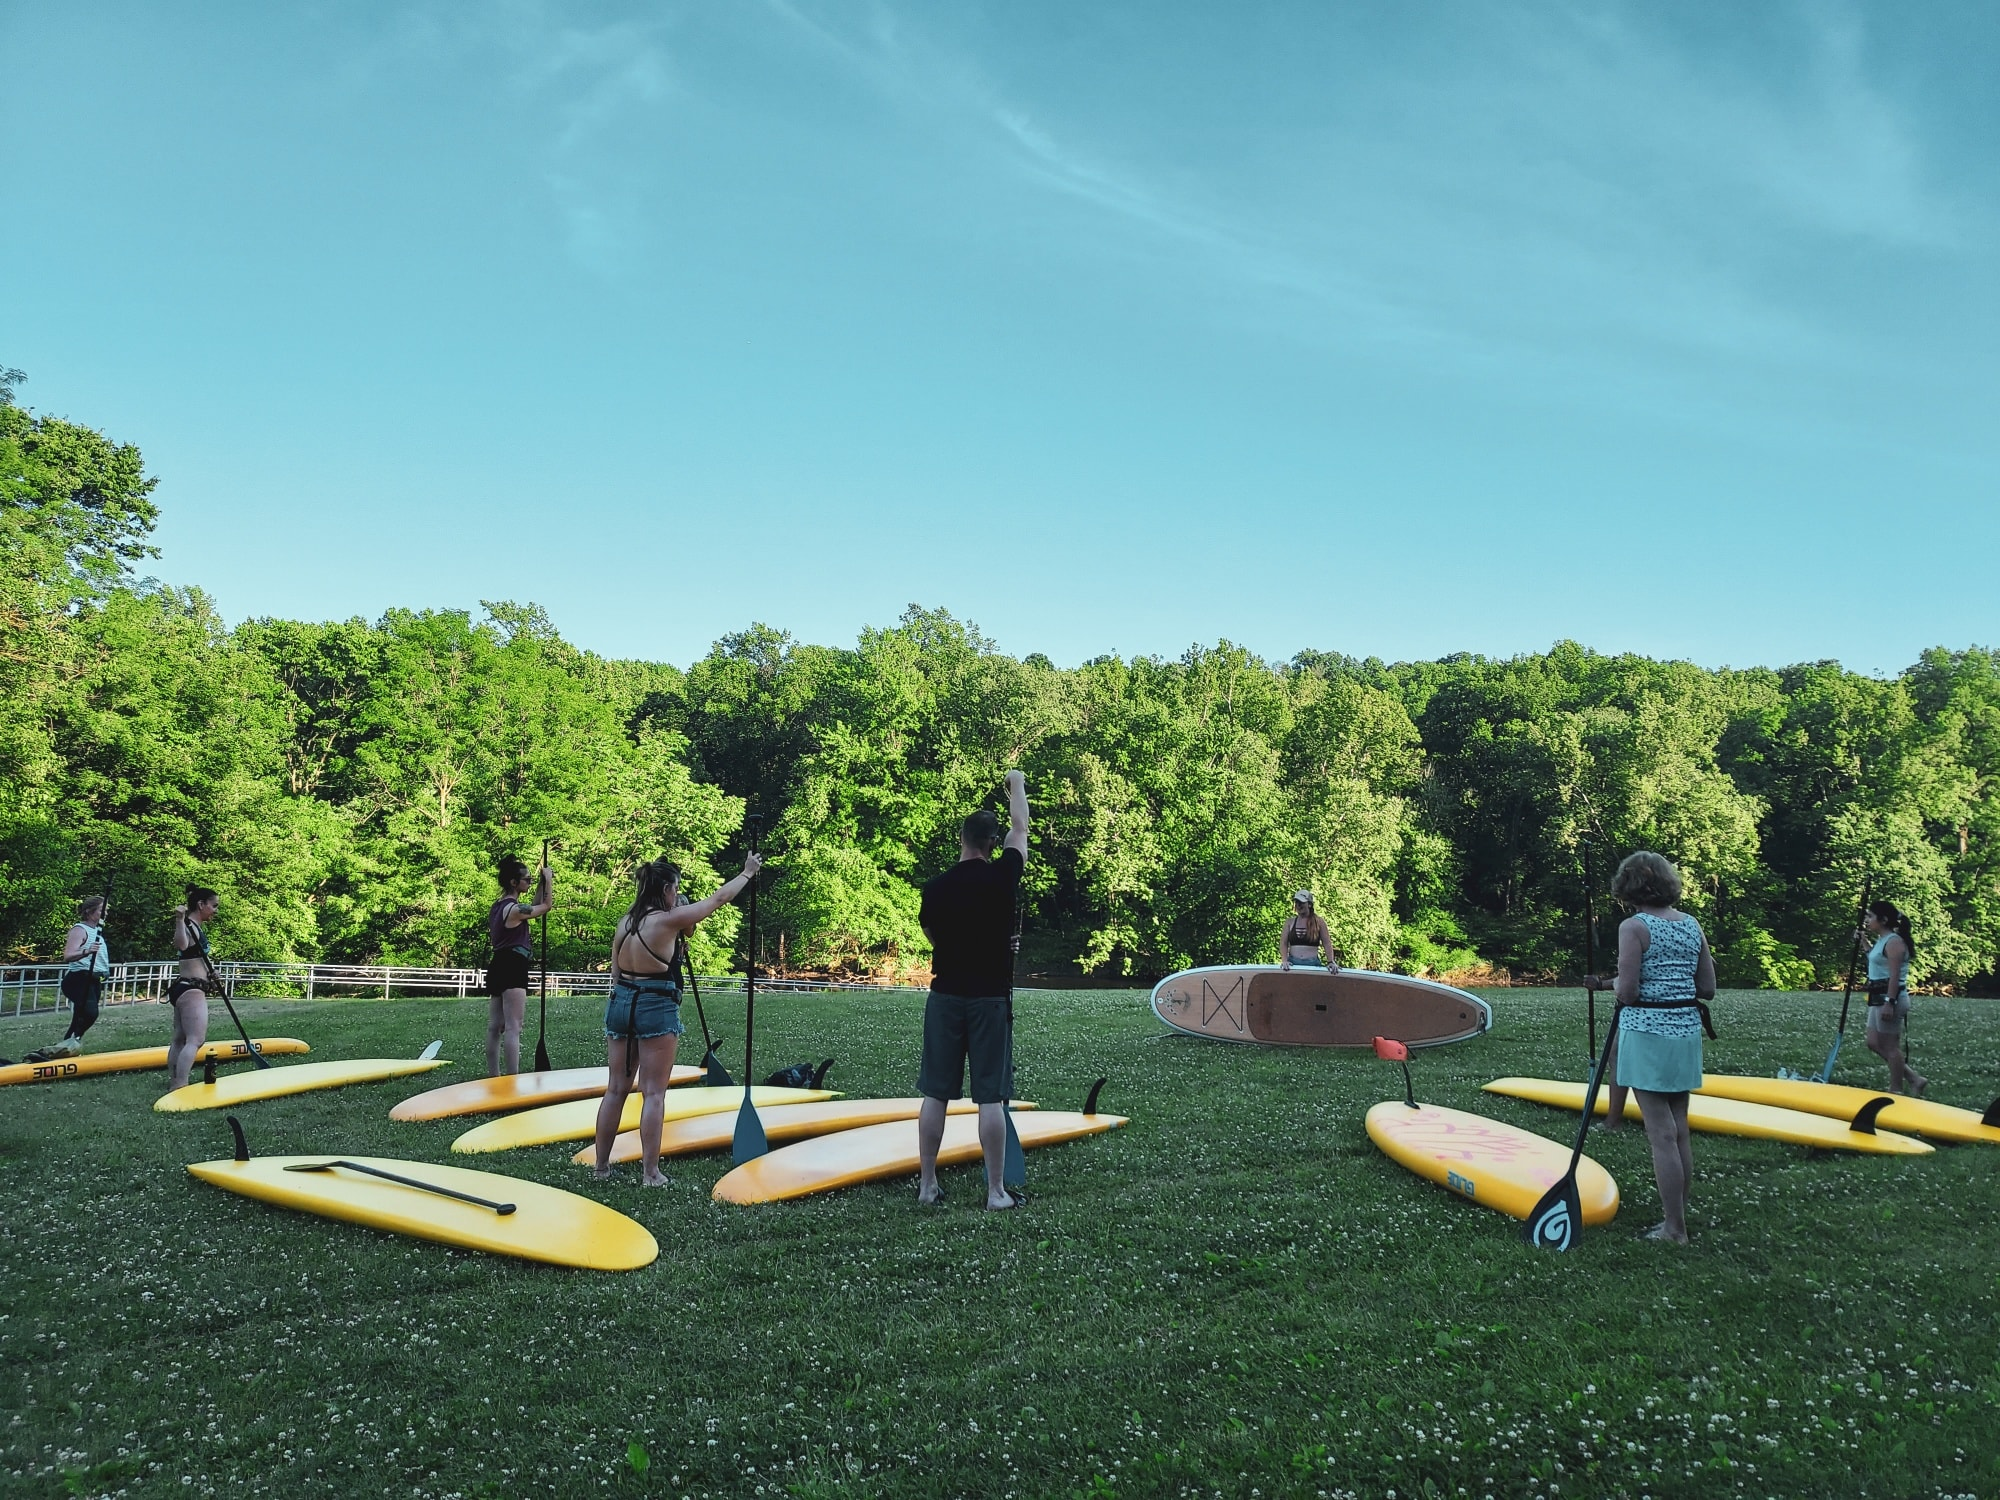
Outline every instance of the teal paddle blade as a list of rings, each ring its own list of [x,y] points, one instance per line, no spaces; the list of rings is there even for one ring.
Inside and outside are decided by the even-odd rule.
[[[732,1164],[739,1165],[767,1154],[769,1149],[766,1135],[752,1100],[750,1090],[746,1087],[735,1127],[732,1146]]]

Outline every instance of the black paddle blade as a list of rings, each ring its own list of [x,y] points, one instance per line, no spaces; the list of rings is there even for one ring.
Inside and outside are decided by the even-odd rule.
[[[732,1144],[732,1165],[740,1165],[768,1153],[768,1141],[752,1099],[750,1090],[746,1087],[736,1122]]]
[[[539,1072],[553,1071],[553,1064],[547,1048],[545,1038],[538,1037],[535,1054],[534,1065],[535,1070]]]
[[[1563,1252],[1570,1250],[1576,1243],[1581,1222],[1581,1204],[1573,1170],[1550,1189],[1533,1208],[1523,1229],[1523,1237],[1529,1243],[1540,1248]]]

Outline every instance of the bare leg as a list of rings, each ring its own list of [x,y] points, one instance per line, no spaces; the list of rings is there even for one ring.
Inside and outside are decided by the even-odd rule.
[[[1614,1035],[1608,1042],[1605,1049],[1608,1055],[1605,1065],[1605,1074],[1608,1084],[1607,1114],[1601,1128],[1606,1131],[1616,1131],[1620,1129],[1625,1118],[1628,1089],[1616,1081],[1618,1036]]]
[[[1685,1213],[1691,1157],[1686,1142],[1686,1093],[1669,1095],[1636,1088],[1635,1093],[1648,1138],[1663,1209],[1663,1221],[1655,1237],[1682,1244],[1687,1243]]]
[[[659,1168],[660,1145],[663,1127],[664,1101],[668,1081],[671,1077],[678,1040],[677,1034],[640,1039],[640,1083],[642,1090],[642,1108],[639,1126],[641,1153],[642,1186],[663,1187],[669,1181]]]
[[[205,1040],[208,1021],[207,996],[201,989],[183,992],[179,1001],[173,1004],[174,1027],[169,1056],[170,1070],[170,1088],[179,1088],[188,1085],[192,1067]]]
[[[488,1076],[510,1075],[519,1072],[520,1042],[527,998],[526,989],[509,989],[490,1003],[487,1043]]]
[[[945,1100],[925,1097],[921,1106],[918,1121],[918,1135],[920,1168],[919,1203],[929,1204],[936,1201],[940,1195],[936,1174],[938,1155],[946,1123],[947,1109]]]
[[[987,1208],[995,1210],[1011,1209],[1017,1204],[1004,1185],[1005,1131],[1005,1103],[980,1104],[978,1114],[978,1132],[984,1160],[987,1186]]]
[[[622,1121],[624,1106],[631,1085],[627,1068],[627,1043],[624,1037],[613,1037],[608,1044],[608,1085],[598,1111],[595,1134],[595,1174],[600,1180],[611,1176],[610,1155]]]
[[[1871,1028],[1864,1033],[1867,1046],[1885,1061],[1889,1071],[1889,1087],[1894,1093],[1921,1094],[1928,1084],[1928,1080],[1912,1072],[1902,1051],[1900,1035],[1890,1035]]]

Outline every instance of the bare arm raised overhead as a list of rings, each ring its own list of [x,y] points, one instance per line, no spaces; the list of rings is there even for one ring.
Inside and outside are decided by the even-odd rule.
[[[1005,782],[1009,803],[1010,828],[1004,840],[1004,847],[1016,849],[1025,861],[1028,851],[1029,827],[1029,809],[1025,787],[1024,773],[1016,769],[1007,772]]]

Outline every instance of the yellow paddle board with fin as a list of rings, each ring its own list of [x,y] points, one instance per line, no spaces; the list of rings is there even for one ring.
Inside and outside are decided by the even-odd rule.
[[[486,1122],[462,1134],[452,1144],[452,1151],[471,1155],[594,1137],[601,1099],[585,1099],[523,1111]],[[664,1099],[666,1121],[724,1112],[732,1115],[740,1109],[744,1092],[741,1086],[713,1088],[703,1087],[675,1090]],[[760,1111],[769,1106],[814,1102],[839,1097],[833,1091],[756,1086],[751,1099]],[[621,1118],[620,1131],[636,1129],[644,1097],[636,1090],[627,1096]]]
[[[916,1119],[922,1102],[919,1097],[846,1099],[778,1106],[759,1113],[768,1143],[777,1144],[891,1121]],[[712,1114],[669,1121],[662,1126],[661,1156],[676,1156],[731,1148],[736,1121],[735,1114]],[[617,1135],[610,1158],[613,1164],[637,1161],[641,1152],[637,1129]],[[976,1113],[978,1106],[968,1099],[948,1101],[947,1116]],[[572,1156],[577,1165],[594,1165],[594,1142]],[[1032,1110],[1035,1105],[1016,1101],[1015,1110]]]
[[[417,1059],[355,1059],[253,1069],[208,1083],[193,1083],[165,1094],[153,1104],[156,1111],[171,1112],[206,1110],[361,1083],[381,1081],[452,1065],[435,1056],[442,1043],[437,1041]]]
[[[43,1063],[23,1063],[0,1067],[0,1085],[54,1082],[121,1072],[157,1069],[168,1066],[169,1048],[160,1046],[89,1054]],[[248,1059],[249,1052],[242,1040],[206,1043],[197,1053],[197,1062]],[[306,1042],[289,1038],[254,1039],[259,1050],[266,1056],[295,1055],[311,1051]]]
[[[399,1159],[318,1155],[261,1157],[190,1164],[189,1174],[226,1190],[267,1203],[431,1241],[551,1264],[607,1271],[637,1270],[657,1259],[658,1245],[652,1234],[634,1220],[597,1202],[562,1190],[490,1172]],[[482,1204],[448,1196],[436,1189],[486,1201]]]
[[[1795,1110],[1698,1095],[1689,1098],[1688,1120],[1691,1130],[1872,1154],[1925,1155],[1935,1150],[1929,1143],[1887,1131],[1866,1132],[1849,1128],[1845,1123]],[[1484,1086],[1485,1091],[1578,1112],[1582,1107],[1586,1084],[1513,1077],[1496,1080]],[[1637,1099],[1628,1096],[1624,1118],[1635,1121],[1641,1120]],[[1600,1092],[1596,1113],[1608,1115],[1608,1089]]]
[[[391,1109],[389,1118],[399,1121],[429,1121],[465,1115],[500,1113],[580,1099],[601,1097],[608,1087],[608,1067],[596,1067],[521,1073],[463,1081],[404,1099]],[[678,1064],[673,1070],[669,1087],[683,1086],[701,1080],[703,1069]]]
[[[1887,1095],[1882,1091],[1806,1080],[1706,1074],[1699,1095],[1787,1108],[1844,1121],[1850,1120],[1872,1101],[1885,1096],[1893,1100],[1874,1116],[1877,1126],[1950,1142],[2000,1144],[2000,1127],[1986,1123],[1980,1113],[1923,1099]],[[2000,1115],[1998,1103],[1988,1113]]]
[[[1486,1117],[1435,1105],[1388,1101],[1372,1106],[1364,1120],[1368,1135],[1386,1155],[1415,1174],[1475,1202],[1525,1222],[1542,1196],[1567,1173],[1573,1147]],[[1602,1166],[1587,1155],[1579,1160],[1576,1180],[1584,1225],[1607,1224],[1617,1213],[1620,1197],[1614,1180]]]
[[[718,1182],[711,1196],[721,1202],[752,1204],[786,1200],[871,1181],[912,1176],[918,1172],[917,1122],[913,1119],[851,1129],[796,1142],[736,1167]],[[1052,1145],[1107,1131],[1128,1123],[1125,1117],[1060,1111],[1036,1111],[1012,1116],[1023,1149]],[[968,1163],[981,1159],[975,1114],[948,1117],[938,1160],[941,1167]]]

